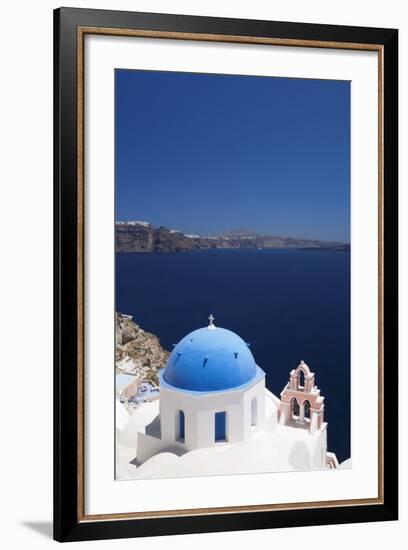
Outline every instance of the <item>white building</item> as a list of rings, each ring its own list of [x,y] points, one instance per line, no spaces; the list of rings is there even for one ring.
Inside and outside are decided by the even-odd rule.
[[[265,386],[265,373],[257,364],[247,344],[235,333],[215,326],[211,315],[209,326],[191,332],[176,345],[169,357],[166,367],[160,374],[160,398],[158,403],[145,403],[139,407],[125,426],[118,430],[118,456],[117,465],[118,477],[158,477],[162,475],[202,475],[214,473],[229,473],[334,468],[339,466],[335,454],[327,452],[327,424],[324,420],[324,400],[315,384],[315,376],[303,361],[290,374],[290,380],[278,399]]]

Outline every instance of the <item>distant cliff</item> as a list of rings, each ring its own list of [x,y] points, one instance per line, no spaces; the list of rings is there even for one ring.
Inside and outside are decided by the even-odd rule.
[[[162,226],[158,228],[153,227],[150,223],[141,221],[134,221],[130,222],[116,222],[115,229],[116,252],[183,252],[206,249],[269,248],[295,248],[312,249],[341,250],[348,249],[349,245],[338,242],[329,242],[289,237],[274,236],[242,231],[232,232],[217,236],[202,236],[185,234],[176,230],[172,230]]]
[[[116,372],[123,372],[135,374],[140,380],[144,379],[151,380],[158,384],[158,373],[160,369],[165,367],[169,352],[163,349],[158,338],[153,334],[146,332],[138,325],[133,320],[132,316],[116,313],[116,339],[115,362]]]

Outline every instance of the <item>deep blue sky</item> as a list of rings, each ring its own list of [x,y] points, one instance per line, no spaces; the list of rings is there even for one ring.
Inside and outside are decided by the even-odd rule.
[[[214,234],[235,229],[246,229],[269,234],[300,236],[349,242],[350,99],[350,82],[336,81],[126,70],[115,71],[115,118],[116,220],[146,220],[157,226],[163,225],[189,233]]]

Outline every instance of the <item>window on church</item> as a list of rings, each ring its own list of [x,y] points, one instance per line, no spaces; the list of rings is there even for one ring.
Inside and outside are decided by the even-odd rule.
[[[225,441],[227,440],[226,433],[226,411],[221,411],[223,412],[219,412],[215,413],[215,441]]]
[[[310,419],[310,411],[311,405],[309,400],[306,400],[304,403],[304,417]]]
[[[257,401],[256,397],[253,397],[251,401],[251,426],[256,426],[258,423],[257,412]]]
[[[179,412],[179,429],[178,440],[182,442],[184,442],[185,438],[185,416],[183,411],[181,409]]]

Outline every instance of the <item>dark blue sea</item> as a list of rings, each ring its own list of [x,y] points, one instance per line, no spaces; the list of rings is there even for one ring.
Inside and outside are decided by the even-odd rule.
[[[266,373],[266,385],[277,397],[288,380],[290,370],[304,360],[316,374],[316,383],[325,397],[325,419],[328,423],[328,449],[335,452],[340,462],[350,457],[350,253],[346,251],[271,249],[239,249],[198,251],[185,253],[130,253],[116,254],[116,308],[119,312],[133,315],[136,322],[145,330],[157,334],[164,348],[169,349],[191,330],[208,325],[208,315],[213,312],[216,325],[233,330],[248,343],[257,363]]]

